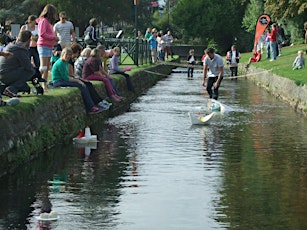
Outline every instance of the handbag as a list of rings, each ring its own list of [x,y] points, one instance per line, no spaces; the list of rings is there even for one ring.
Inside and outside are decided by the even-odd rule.
[[[92,29],[95,29],[93,28],[92,27],[91,31],[89,31],[86,35],[84,39],[85,44],[90,45],[97,45],[97,41],[93,40],[92,37]]]
[[[90,35],[90,33],[87,33],[84,39],[85,44],[90,45],[96,44],[95,43],[95,42]]]

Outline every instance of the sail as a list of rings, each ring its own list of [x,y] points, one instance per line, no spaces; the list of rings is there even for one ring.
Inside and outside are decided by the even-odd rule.
[[[268,26],[271,20],[269,16],[265,14],[264,14],[260,16],[259,17],[256,24],[255,38],[254,43],[254,52],[256,52],[256,47],[259,40],[261,36],[264,32],[265,30]]]

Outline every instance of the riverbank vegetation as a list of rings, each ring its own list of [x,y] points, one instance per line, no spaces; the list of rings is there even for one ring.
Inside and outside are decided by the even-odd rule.
[[[307,56],[305,52],[307,46],[302,44],[284,47],[283,46],[281,56],[278,57],[276,61],[270,61],[270,59],[266,59],[266,50],[264,50],[261,61],[256,63],[252,63],[251,65],[262,69],[268,70],[277,75],[283,77],[287,78],[294,81],[298,86],[303,85],[307,85],[307,67],[299,70],[293,70],[292,65],[294,61],[298,54],[298,51],[301,50],[304,52],[305,61],[307,61]],[[253,56],[251,52],[249,53],[242,53],[241,63],[247,63],[249,58]]]
[[[290,39],[290,43],[303,43],[304,31],[303,25],[307,17],[307,4],[305,0],[299,0],[293,1],[290,5],[288,1],[268,0],[219,0],[215,1],[207,0],[166,0],[162,1],[144,0],[139,0],[139,5],[135,6],[133,0],[104,0],[101,5],[94,1],[77,0],[73,2],[73,7],[71,1],[51,0],[12,0],[10,1],[0,0],[0,24],[5,26],[5,30],[11,30],[10,24],[23,24],[30,14],[38,15],[45,4],[54,4],[57,8],[58,12],[65,10],[69,20],[73,22],[74,26],[78,27],[79,35],[81,38],[90,18],[95,17],[99,21],[97,29],[98,35],[106,37],[113,36],[115,31],[124,30],[124,37],[134,37],[138,30],[144,34],[147,27],[155,27],[165,32],[170,29],[176,39],[175,42],[189,44],[209,46],[213,46],[222,53],[226,52],[233,43],[240,47],[242,52],[247,52],[252,49],[256,22],[259,16],[265,13],[270,15],[272,22],[276,22],[283,25],[286,34]]]

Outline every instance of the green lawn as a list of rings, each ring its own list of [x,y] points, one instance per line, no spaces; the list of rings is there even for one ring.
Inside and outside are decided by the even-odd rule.
[[[270,60],[266,58],[266,54],[264,49],[264,51],[261,61],[257,63],[252,63],[253,66],[264,69],[269,70],[274,73],[282,77],[288,78],[296,82],[297,85],[307,85],[307,69],[306,67],[300,70],[292,70],[292,65],[296,57],[299,50],[303,50],[304,52],[305,62],[307,62],[307,58],[305,52],[307,48],[307,46],[303,44],[299,45],[295,45],[282,48],[282,55],[278,57],[276,61],[270,62]],[[241,56],[241,63],[247,63],[249,59],[252,55],[252,53],[242,53]]]

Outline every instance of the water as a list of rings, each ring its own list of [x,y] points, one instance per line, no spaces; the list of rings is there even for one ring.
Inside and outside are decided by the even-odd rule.
[[[306,119],[284,104],[246,80],[223,80],[220,92],[220,101],[233,108],[232,112],[215,116],[209,126],[192,126],[187,113],[206,106],[207,98],[201,86],[201,74],[196,74],[195,80],[187,80],[184,73],[176,73],[156,85],[131,106],[131,110],[123,115],[108,120],[106,124],[98,124],[92,127],[92,132],[98,135],[100,142],[92,149],[79,147],[74,145],[62,146],[50,150],[32,166],[0,181],[0,229],[65,229],[155,230],[239,229],[307,229],[307,152]],[[51,209],[58,212],[60,219],[53,222],[40,223],[36,218],[42,209]]]

